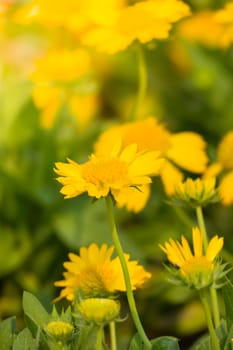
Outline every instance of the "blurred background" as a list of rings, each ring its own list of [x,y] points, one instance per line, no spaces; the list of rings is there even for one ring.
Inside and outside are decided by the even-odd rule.
[[[70,158],[79,162],[86,161],[99,134],[114,123],[128,121],[134,107],[138,83],[138,65],[136,45],[131,45],[127,50],[111,55],[97,53],[90,49],[77,48],[77,56],[72,57],[59,55],[62,47],[76,48],[74,37],[62,28],[47,27],[36,23],[22,23],[16,15],[26,1],[0,0],[0,205],[0,319],[16,314],[19,329],[24,326],[21,299],[23,290],[31,291],[51,310],[51,300],[60,293],[52,284],[62,278],[63,262],[67,260],[67,254],[71,251],[78,253],[79,248],[92,242],[112,244],[103,200],[92,203],[91,199],[84,196],[66,201],[59,192],[60,186],[55,180],[54,163]],[[204,17],[193,23],[182,21],[174,27],[168,39],[160,42],[152,41],[143,47],[148,76],[148,93],[141,111],[141,117],[156,116],[173,133],[190,130],[202,134],[208,145],[207,151],[211,161],[216,160],[216,148],[224,134],[233,128],[233,50],[230,44],[221,48],[216,39],[216,28]],[[136,293],[137,303],[148,336],[173,335],[179,338],[183,350],[205,330],[205,320],[195,293],[184,288],[171,285],[167,280],[163,264],[164,256],[158,245],[171,237],[178,238],[183,234],[191,236],[191,226],[196,223],[194,211],[170,206],[159,179],[155,179],[150,199],[145,209],[136,214],[120,208],[115,212],[124,249],[153,273],[153,278],[144,289]],[[204,211],[209,234],[225,235],[224,258],[231,263],[233,259],[233,208],[216,203],[209,206]],[[222,0],[187,0],[194,14],[215,10],[223,7],[226,1]],[[122,348],[134,330],[129,317],[124,323],[118,325]],[[123,314],[127,314],[126,303],[123,297]],[[53,50],[50,56],[46,53],[49,48]],[[47,56],[45,61],[37,58]]]

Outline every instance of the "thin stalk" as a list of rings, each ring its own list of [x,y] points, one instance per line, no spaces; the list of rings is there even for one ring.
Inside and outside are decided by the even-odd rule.
[[[217,327],[220,323],[220,315],[218,301],[217,292],[215,288],[211,287],[210,286],[210,291],[212,306],[213,315],[215,327]],[[208,243],[208,238],[205,223],[202,208],[200,206],[196,208],[197,219],[199,227],[203,235],[204,239],[204,248],[205,252],[207,251]]]
[[[110,338],[111,346],[111,350],[117,350],[116,335],[116,330],[115,323],[113,320],[112,323],[111,321],[109,325],[110,331]]]
[[[220,347],[218,339],[216,335],[214,327],[211,316],[211,312],[209,306],[206,290],[204,290],[199,292],[200,297],[203,307],[205,314],[207,324],[214,350],[221,350]]]
[[[132,118],[133,120],[137,120],[139,115],[140,109],[143,104],[146,95],[148,82],[147,73],[147,69],[143,49],[141,45],[140,44],[137,48],[138,58],[138,89],[136,102],[134,112]]]
[[[102,350],[103,346],[102,348],[103,340],[103,327],[101,326],[99,326],[97,330],[96,337],[96,345],[95,350]]]
[[[144,330],[142,325],[138,314],[134,297],[132,290],[129,272],[128,269],[124,254],[118,234],[113,213],[113,205],[112,200],[110,196],[106,196],[106,201],[107,211],[111,228],[113,241],[120,260],[121,265],[123,272],[126,288],[126,292],[129,306],[133,321],[140,336],[146,347],[146,349],[151,349],[151,344]]]

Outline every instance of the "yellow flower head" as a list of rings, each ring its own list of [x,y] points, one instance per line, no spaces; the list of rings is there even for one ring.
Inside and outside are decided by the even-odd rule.
[[[223,47],[228,47],[232,44],[233,40],[233,1],[230,1],[226,3],[224,8],[217,11],[216,12],[215,18],[216,22],[222,25],[223,30],[220,39],[220,45]]]
[[[79,164],[71,160],[67,163],[56,163],[56,167],[55,172],[61,176],[57,179],[63,186],[61,193],[65,195],[65,198],[70,198],[75,197],[85,192],[90,196],[95,198],[106,197],[111,193],[117,202],[121,192],[130,188],[136,191],[140,190],[142,186],[151,182],[151,176],[157,175],[162,164],[162,160],[158,158],[158,152],[137,152],[137,144],[132,144],[122,149],[119,143],[111,152],[103,156],[97,156],[92,154],[87,162],[82,164]]]
[[[103,325],[112,321],[119,317],[120,311],[120,304],[118,301],[110,299],[102,298],[90,298],[86,299],[83,299],[78,305],[78,310],[83,319],[88,323],[92,323],[96,324]]]
[[[179,270],[177,275],[177,270],[173,271],[177,278],[190,287],[197,289],[201,289],[211,285],[214,285],[218,279],[222,277],[224,273],[221,265],[218,265],[215,260],[218,254],[221,250],[223,246],[223,237],[216,236],[212,238],[208,246],[206,253],[203,253],[203,237],[198,227],[192,229],[193,253],[186,239],[183,235],[180,242],[171,239],[163,245],[159,247],[166,253],[168,260]]]
[[[41,123],[43,127],[48,128],[52,127],[57,113],[63,104],[68,104],[71,112],[77,121],[77,125],[82,127],[88,124],[90,120],[94,117],[98,107],[96,91],[96,85],[93,81],[87,82],[91,76],[91,61],[89,53],[83,49],[70,50],[58,48],[47,52],[42,56],[35,60],[35,68],[30,77],[35,84],[33,92],[33,98],[36,105],[41,111]]]
[[[220,179],[219,188],[218,188],[220,199],[223,205],[231,205],[233,202],[233,161],[232,157],[233,151],[233,131],[229,131],[222,139],[218,146],[217,153],[217,161],[209,166],[204,174],[205,178],[207,178],[221,174],[222,175]]]
[[[64,342],[66,341],[71,337],[74,330],[74,328],[72,324],[66,322],[60,321],[51,321],[53,322],[49,322],[45,328],[45,332],[52,338],[56,341],[60,341]]]
[[[74,301],[77,289],[80,288],[84,295],[100,297],[106,295],[118,292],[125,292],[126,288],[123,274],[119,258],[117,257],[112,259],[111,257],[113,253],[114,247],[108,248],[106,244],[103,244],[100,248],[94,243],[87,248],[83,247],[80,250],[80,254],[79,256],[73,253],[69,254],[70,261],[63,264],[67,271],[64,274],[64,280],[55,282],[55,286],[61,287],[63,288],[57,300],[64,298],[68,299],[70,301]],[[130,255],[124,254],[129,271],[132,289],[136,289],[142,286],[144,282],[150,278],[151,274],[144,269],[137,261],[130,261]]]
[[[173,134],[155,118],[151,117],[146,119],[113,127],[102,134],[97,142],[95,146],[95,154],[103,156],[110,147],[118,140],[122,140],[122,148],[133,143],[136,143],[140,151],[147,150],[159,151],[165,160],[160,171],[160,175],[164,185],[166,193],[170,195],[174,193],[176,183],[182,180],[183,176],[179,169],[180,167],[186,170],[196,173],[201,173],[205,170],[208,159],[205,150],[206,145],[202,137],[198,134],[191,132],[184,132]],[[131,205],[130,196],[129,198],[129,208]],[[143,203],[142,198],[141,198],[139,203]],[[145,199],[143,204],[145,204],[147,199]]]
[[[82,39],[85,44],[95,46],[98,50],[110,53],[111,54],[126,49],[134,40],[138,40],[142,43],[146,43],[154,39],[163,39],[167,38],[172,27],[172,23],[176,22],[180,19],[190,14],[189,7],[183,2],[179,0],[147,0],[143,1],[139,1],[132,5],[122,7],[116,13],[115,19],[107,25],[103,26],[97,26],[85,33]]]
[[[172,202],[174,203],[192,206],[193,207],[202,206],[212,202],[217,202],[217,192],[215,186],[216,182],[216,178],[212,178],[204,179],[198,178],[194,180],[189,177],[186,181],[177,183],[175,192],[172,198]]]

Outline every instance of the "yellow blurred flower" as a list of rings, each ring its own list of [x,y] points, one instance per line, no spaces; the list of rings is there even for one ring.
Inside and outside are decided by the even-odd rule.
[[[103,325],[112,321],[119,317],[120,309],[120,304],[118,301],[110,299],[102,298],[89,298],[87,299],[83,299],[78,305],[78,310],[81,315],[86,322],[91,323],[102,325]]]
[[[205,178],[216,176],[220,174],[222,175],[219,186],[219,194],[221,200],[224,205],[229,205],[233,203],[233,160],[232,156],[233,152],[233,131],[229,131],[222,139],[218,146],[217,153],[217,161],[209,166],[204,174]]]
[[[201,173],[205,170],[208,159],[205,152],[206,145],[203,139],[199,134],[192,132],[184,132],[173,134],[155,118],[151,117],[146,119],[113,127],[101,134],[95,146],[95,154],[102,156],[105,154],[107,149],[111,148],[114,143],[118,140],[122,140],[122,147],[135,143],[137,144],[139,151],[148,150],[159,151],[165,160],[160,171],[160,175],[165,188],[166,193],[170,195],[174,193],[176,183],[183,179],[183,175],[178,167],[196,173]],[[129,208],[131,205],[131,198],[128,198]],[[148,199],[149,195],[147,191],[146,195]],[[146,202],[145,198],[144,205]]]
[[[176,270],[171,270],[182,282],[190,287],[197,289],[201,289],[214,284],[223,276],[223,271],[222,266],[216,263],[216,258],[223,246],[223,237],[216,236],[212,238],[208,246],[206,253],[203,254],[203,237],[198,227],[192,229],[193,253],[188,242],[184,236],[181,237],[181,242],[175,241],[171,238],[164,246],[160,245],[161,248],[167,256],[167,258],[176,268]],[[178,269],[178,275],[177,272],[177,267]]]
[[[109,294],[119,292],[125,292],[126,288],[123,274],[119,258],[117,257],[113,259],[111,257],[115,247],[108,247],[104,243],[100,248],[94,243],[87,247],[81,247],[79,256],[73,253],[69,254],[70,261],[63,264],[67,271],[64,274],[64,280],[55,282],[55,286],[61,287],[63,288],[59,297],[55,300],[59,300],[64,297],[70,301],[74,301],[77,288],[80,288],[85,295],[100,297]],[[136,260],[130,261],[130,257],[128,254],[124,254],[129,272],[132,289],[136,289],[142,286],[146,280],[148,280],[152,275],[148,272],[142,267]]]
[[[137,2],[135,4],[122,7],[116,14],[114,21],[108,25],[104,26],[98,26],[86,32],[83,36],[82,41],[88,45],[95,46],[97,50],[106,52],[112,54],[125,49],[133,42],[136,40],[144,44],[154,39],[164,39],[168,37],[173,23],[190,14],[188,5],[179,0],[146,0]]]
[[[123,0],[100,0],[97,2],[93,0],[80,1],[76,0],[72,0],[67,3],[63,0],[55,1],[35,0],[30,3],[22,7],[15,15],[17,21],[24,24],[35,21],[48,26],[62,26],[75,33],[82,43],[96,47],[98,50],[113,53],[126,49],[134,40],[138,40],[142,43],[146,43],[154,39],[164,39],[168,37],[173,23],[190,14],[189,6],[180,0],[149,0],[139,1],[132,5],[127,5],[127,1]]]
[[[36,105],[41,111],[41,123],[43,127],[48,128],[52,127],[55,121],[56,115],[63,104],[68,104],[72,115],[76,119],[78,127],[85,127],[94,117],[98,107],[98,103],[95,83],[90,81],[91,69],[91,61],[89,53],[83,49],[70,50],[64,49],[56,49],[48,52],[43,56],[35,60],[35,68],[31,76],[31,78],[35,85],[33,92],[33,98]]]
[[[75,197],[85,192],[90,196],[95,198],[106,197],[111,193],[117,202],[120,195],[120,199],[125,191],[130,188],[134,191],[141,191],[143,185],[151,183],[151,176],[157,175],[161,167],[163,160],[158,158],[159,152],[137,152],[137,144],[132,144],[122,149],[119,141],[114,148],[108,148],[108,154],[106,147],[106,152],[104,156],[97,156],[92,154],[86,163],[80,164],[68,159],[68,163],[57,162],[55,172],[61,176],[56,179],[63,185],[61,192],[67,198]]]
[[[218,197],[217,196],[217,191],[215,187],[216,183],[216,178],[211,178],[203,179],[199,178],[195,179],[187,178],[184,182],[180,182],[176,184],[175,192],[172,197],[172,202],[179,205],[181,204],[185,205],[189,205],[193,207],[202,206],[212,202],[216,202]]]
[[[216,12],[215,18],[216,22],[220,24],[222,26],[223,30],[220,40],[220,45],[223,47],[228,47],[232,44],[233,40],[233,1],[231,1],[226,3],[224,8],[217,11]]]

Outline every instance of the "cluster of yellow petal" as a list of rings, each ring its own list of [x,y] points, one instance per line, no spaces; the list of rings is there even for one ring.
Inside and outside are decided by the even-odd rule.
[[[123,274],[119,258],[117,257],[113,259],[111,257],[113,253],[114,247],[108,247],[105,243],[99,248],[96,244],[92,243],[88,248],[82,247],[79,256],[73,253],[69,254],[70,261],[63,264],[67,271],[68,272],[64,272],[64,280],[55,282],[55,285],[63,288],[59,296],[56,300],[63,298],[73,301],[78,287],[87,295],[98,296],[109,294],[117,292],[126,291],[126,288]],[[152,275],[144,269],[137,261],[130,261],[130,256],[125,253],[125,258],[129,272],[132,289],[140,288],[148,278]]]
[[[206,145],[203,139],[199,134],[192,132],[183,132],[172,134],[164,125],[160,124],[156,118],[151,117],[144,120],[128,123],[118,126],[113,127],[101,134],[95,145],[95,154],[103,156],[112,145],[118,140],[122,140],[122,146],[126,146],[132,143],[136,143],[139,150],[148,150],[159,151],[165,160],[161,169],[160,175],[164,185],[166,193],[170,195],[174,193],[176,183],[182,180],[183,176],[178,167],[196,173],[201,173],[205,170],[208,159],[205,150]],[[131,206],[130,197],[128,199],[129,206]],[[139,197],[143,197],[141,193]],[[144,202],[146,203],[146,198]]]
[[[31,3],[20,9],[16,15],[16,20],[22,23],[26,23],[34,21],[50,26],[62,26],[70,30],[74,31],[83,44],[96,47],[98,50],[110,53],[114,53],[125,49],[136,39],[143,43],[149,42],[153,39],[167,39],[173,23],[190,14],[189,6],[180,0],[149,0],[139,1],[132,5],[127,5],[126,1],[122,0],[100,0],[96,3],[94,0],[78,1],[69,1],[68,3],[64,0],[55,1],[35,0]]]
[[[41,115],[41,123],[43,127],[48,128],[53,126],[57,113],[64,103],[68,104],[72,114],[76,119],[78,127],[86,127],[93,118],[98,108],[98,101],[95,87],[93,83],[91,89],[88,83],[85,90],[81,80],[90,75],[91,67],[91,61],[89,53],[83,49],[70,50],[58,48],[58,49],[51,50],[35,60],[35,67],[33,73],[31,74],[31,78],[35,85],[33,92],[33,98],[36,105],[42,112]]]
[[[233,150],[233,131],[229,131],[222,139],[219,144],[217,152],[217,161],[209,166],[206,171],[204,175],[207,178],[212,176],[216,176],[221,173],[223,174],[222,178],[220,179],[219,190],[220,199],[224,205],[229,205],[233,203],[233,162],[232,158]]]
[[[143,190],[142,186],[151,183],[151,176],[158,175],[160,169],[163,161],[159,156],[158,152],[151,151],[147,152],[137,152],[137,144],[132,144],[122,149],[119,141],[112,148],[107,150],[105,155],[99,156],[92,154],[86,163],[79,164],[71,160],[67,163],[57,162],[55,172],[61,176],[56,179],[63,185],[61,192],[67,198],[75,197],[85,192],[92,197],[99,198],[108,196],[111,192],[117,203],[119,196],[122,203],[122,196],[126,196],[130,191],[135,192]]]
[[[72,324],[66,322],[60,321],[51,321],[53,322],[49,322],[45,328],[46,333],[52,338],[53,338],[57,341],[65,341],[70,338],[74,330],[74,328]]]
[[[181,274],[181,278],[189,285],[197,289],[204,288],[214,282],[214,277],[215,265],[214,261],[221,250],[223,246],[223,237],[216,236],[212,238],[209,244],[205,253],[203,255],[203,236],[198,227],[194,227],[192,231],[193,249],[193,253],[190,247],[188,242],[183,235],[181,239],[181,243],[172,239],[166,242],[164,246],[160,245],[160,248],[164,251],[167,256],[168,260],[174,265],[179,268]]]
[[[217,191],[215,187],[216,183],[216,179],[211,177],[206,179],[196,178],[195,180],[188,178],[183,182],[177,183],[174,195],[173,196],[173,200],[178,201],[179,204],[189,205],[193,207],[202,206],[208,203],[217,201]]]
[[[215,11],[207,10],[198,12],[193,14],[190,18],[186,19],[179,24],[178,28],[178,32],[181,37],[207,46],[211,48],[224,48],[228,47],[232,44],[233,40],[233,1],[226,3],[225,8]]]

